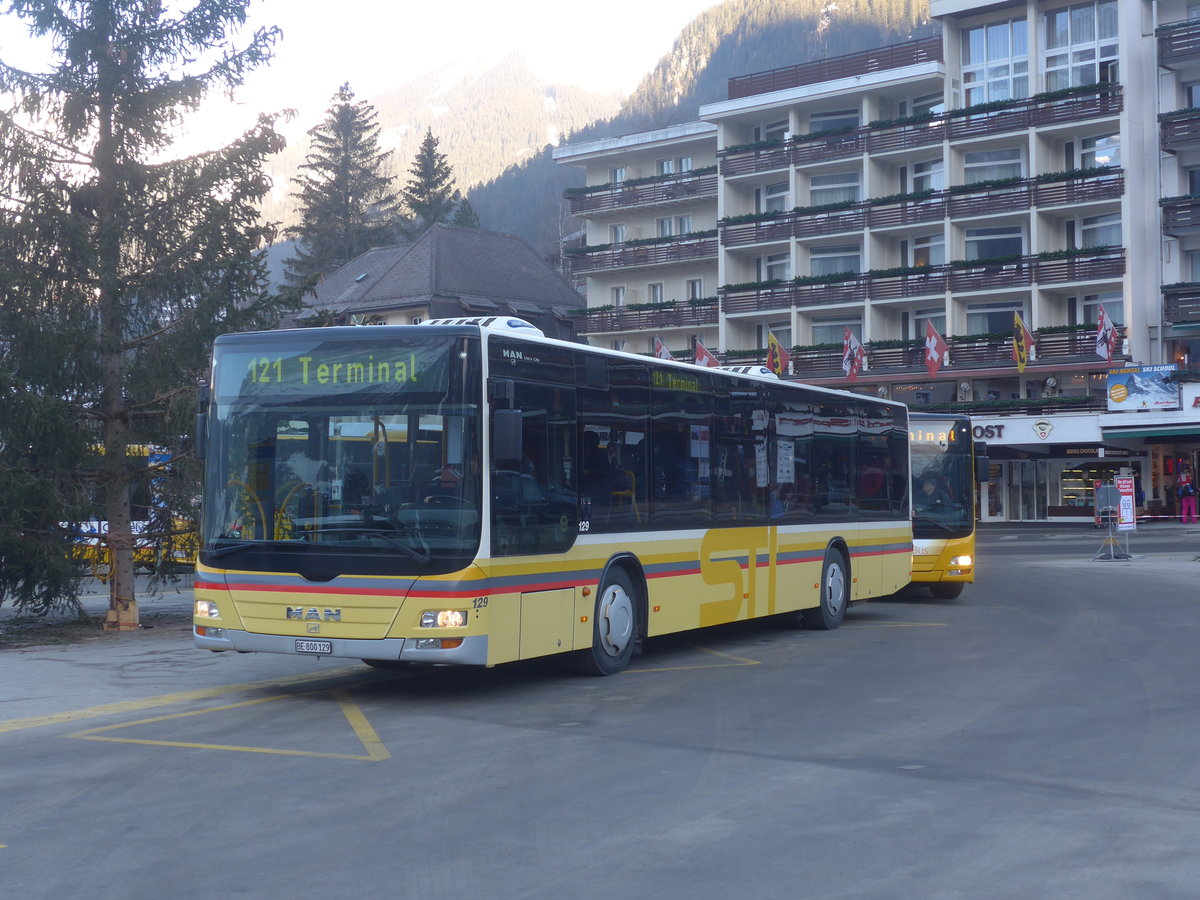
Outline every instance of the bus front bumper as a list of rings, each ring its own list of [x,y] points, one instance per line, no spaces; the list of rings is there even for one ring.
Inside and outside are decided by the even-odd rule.
[[[487,635],[464,636],[457,647],[419,647],[417,638],[393,638],[374,640],[315,637],[311,639],[254,633],[231,629],[220,629],[205,625],[203,634],[193,625],[194,647],[214,651],[263,652],[302,656],[399,661],[418,663],[483,666],[487,664]]]

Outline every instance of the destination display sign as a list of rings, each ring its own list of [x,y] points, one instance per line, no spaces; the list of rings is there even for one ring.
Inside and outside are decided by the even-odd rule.
[[[419,346],[393,347],[381,344],[294,346],[262,347],[258,352],[218,348],[216,359],[216,392],[218,399],[310,396],[324,394],[392,393],[408,389],[435,390],[447,383],[449,360],[448,343],[437,341]]]

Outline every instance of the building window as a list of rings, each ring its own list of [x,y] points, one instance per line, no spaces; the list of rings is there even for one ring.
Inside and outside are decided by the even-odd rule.
[[[657,237],[669,237],[673,235],[673,220],[669,217],[656,220]]]
[[[622,166],[610,169],[610,182],[615,184],[625,181],[626,177],[626,167]]]
[[[964,184],[973,184],[997,179],[1018,178],[1023,176],[1023,156],[1019,148],[997,150],[973,151],[964,154]]]
[[[792,346],[792,332],[790,322],[785,322],[770,323],[760,335],[760,348],[765,348],[768,343],[766,333],[768,330],[784,348],[790,350]]]
[[[691,214],[676,216],[676,234],[685,235],[691,233],[693,229],[693,222]]]
[[[852,109],[814,113],[809,117],[810,133],[815,133],[853,129],[858,127],[860,123],[859,111]]]
[[[941,92],[917,97],[912,101],[912,116],[935,115],[944,112],[945,108],[944,98]]]
[[[1191,251],[1187,253],[1186,265],[1187,263],[1187,273],[1188,281],[1192,283],[1200,283],[1200,251]]]
[[[759,280],[776,280],[785,281],[791,279],[791,253],[785,252],[757,258],[756,263]]]
[[[1187,195],[1200,195],[1200,167],[1189,167],[1184,170],[1187,186]]]
[[[811,252],[810,271],[813,276],[820,276],[847,273],[859,273],[861,269],[861,248],[857,245],[841,245],[838,246],[814,247]]]
[[[814,344],[830,344],[835,343],[841,345],[844,339],[844,331],[848,326],[852,334],[861,341],[862,328],[861,317],[814,317],[812,324],[812,340]]]
[[[1114,134],[1081,139],[1080,166],[1086,168],[1121,165],[1120,146],[1120,134]]]
[[[919,237],[913,239],[911,259],[909,264],[913,266],[933,266],[942,265],[946,262],[944,234],[938,234]]]
[[[682,156],[675,159],[677,172],[684,173],[692,171],[693,167],[693,160],[691,156]]]
[[[611,243],[623,243],[626,239],[626,228],[625,224],[615,224],[610,226],[610,239]]]
[[[1044,16],[1044,43],[1043,66],[1046,92],[1074,86],[1117,81],[1118,42],[1117,0],[1101,0],[1048,11]]]
[[[946,336],[946,321],[945,312],[942,306],[924,309],[919,309],[914,312],[914,332],[910,337],[922,340],[926,338],[927,323],[931,321],[940,335]]]
[[[964,30],[962,34],[962,72],[966,106],[970,106],[991,101],[1023,98],[1030,96],[1027,21],[1023,18],[1006,21],[995,22]]]
[[[785,212],[789,206],[790,185],[787,181],[769,184],[755,191],[757,212]]]
[[[1082,248],[1096,248],[1122,245],[1121,217],[1119,212],[1105,215],[1085,217],[1080,219],[1080,235]]]
[[[610,293],[611,306],[615,309],[619,309],[624,306],[626,290],[624,286],[616,286],[611,288]]]
[[[651,303],[663,303],[665,294],[663,283],[650,283],[647,287],[648,298]]]
[[[944,190],[946,186],[945,182],[944,165],[942,159],[937,159],[913,164],[912,187],[913,192],[933,191]]]
[[[1185,100],[1187,108],[1194,109],[1200,108],[1200,83],[1189,84],[1184,87],[1185,95]]]
[[[673,159],[661,159],[656,162],[657,175],[669,175],[674,174],[675,171]]]
[[[1004,227],[967,229],[965,247],[967,260],[984,260],[1024,255],[1024,240],[1022,227]]]
[[[685,284],[686,292],[686,298],[690,300],[698,300],[703,298],[703,283],[702,279],[688,279]]]
[[[1103,306],[1107,317],[1114,325],[1124,325],[1124,307],[1123,296],[1121,292],[1107,292],[1103,293],[1086,295],[1083,298],[1083,324],[1097,324],[1099,307]]]
[[[860,198],[860,183],[859,172],[849,172],[824,175],[813,175],[810,179],[810,203],[814,206],[837,203],[850,202],[857,202]]]
[[[968,334],[1012,333],[1014,326],[1014,313],[1020,313],[1027,327],[1031,327],[1022,303],[1016,302],[988,303],[974,304],[968,305],[966,322]]]
[[[754,141],[775,142],[781,142],[787,140],[790,135],[790,128],[788,120],[781,120],[754,127]]]

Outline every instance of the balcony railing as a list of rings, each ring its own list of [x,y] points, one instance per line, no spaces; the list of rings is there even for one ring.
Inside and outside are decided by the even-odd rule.
[[[951,337],[946,366],[940,371],[950,373],[1013,365],[1011,336],[982,335]],[[1095,352],[1095,329],[1089,326],[1072,331],[1035,334],[1035,351],[1030,366],[1051,368],[1065,364],[1093,362],[1099,367],[1104,364]],[[867,363],[860,377],[909,374],[926,371],[923,341],[914,341],[909,345],[875,347],[866,343]],[[844,375],[841,349],[796,349],[791,352],[791,375],[801,377],[835,377]],[[758,355],[740,354],[729,363],[765,364],[765,348]],[[1125,329],[1118,327],[1118,347],[1125,336]]]
[[[1184,197],[1166,198],[1160,201],[1162,212],[1162,232],[1167,235],[1175,235],[1200,231],[1200,196],[1189,195]]]
[[[765,242],[830,235],[841,232],[858,232],[868,228],[907,226],[949,218],[956,218],[1120,198],[1124,192],[1123,170],[1114,170],[1107,175],[1050,182],[1031,178],[1014,184],[968,192],[962,190],[934,192],[926,196],[886,204],[867,201],[836,211],[812,213],[801,211],[762,221],[719,226],[723,247],[732,247]]]
[[[576,318],[576,332],[582,334],[620,332],[714,325],[718,323],[718,307],[716,303],[698,305],[679,303],[672,307],[639,310],[619,309],[589,311],[584,316]]]
[[[604,249],[584,253],[568,254],[572,274],[650,266],[705,260],[715,260],[717,256],[718,242],[715,236],[701,238],[681,237],[645,245],[613,244]]]
[[[977,266],[961,262],[925,267],[920,271],[895,275],[866,273],[840,281],[816,283],[793,283],[736,290],[722,289],[723,311],[729,314],[851,303],[942,296],[949,290],[955,293],[1023,289],[1035,283],[1046,285],[1120,278],[1126,270],[1124,248],[1103,248],[1094,252],[1062,257],[1027,256],[1001,261],[981,261]]]
[[[696,175],[683,175],[667,180],[630,186],[615,184],[608,189],[568,195],[571,214],[578,215],[695,199],[716,198],[718,178],[715,172]]]
[[[910,41],[905,43],[803,64],[794,65],[730,78],[728,84],[728,99],[739,99],[745,97],[884,70],[904,67],[928,61],[942,62],[942,40],[940,36]]]
[[[1156,31],[1159,59],[1159,64],[1166,69],[1184,62],[1200,62],[1200,20],[1190,19],[1158,27]]]
[[[1163,150],[1174,152],[1181,149],[1193,147],[1200,143],[1200,109],[1188,109],[1159,115],[1160,145]]]
[[[1200,283],[1175,284],[1162,287],[1163,301],[1163,321],[1176,325],[1191,325],[1200,324]]]
[[[796,137],[788,141],[745,149],[732,148],[718,151],[720,172],[726,177],[764,172],[812,162],[853,157],[866,153],[876,155],[891,151],[909,150],[943,142],[998,134],[1020,130],[1119,115],[1123,107],[1123,92],[1119,85],[1097,85],[1082,93],[1027,98],[998,109],[991,104],[981,105],[978,112],[970,112],[969,108],[952,111],[943,118],[900,125],[863,126],[848,132],[824,135],[818,133]]]

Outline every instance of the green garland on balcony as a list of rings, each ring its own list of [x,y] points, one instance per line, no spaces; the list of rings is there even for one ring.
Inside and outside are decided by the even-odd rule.
[[[883,129],[916,125],[922,125],[948,118],[967,117],[1021,106],[1031,102],[1036,103],[1045,103],[1082,95],[1106,93],[1121,89],[1119,83],[1099,82],[1093,84],[1075,86],[1036,94],[1031,97],[992,101],[948,110],[938,113],[926,113],[892,119],[873,120],[867,126],[872,129]]]
[[[706,230],[691,232],[685,234],[660,237],[627,240],[622,243],[611,243],[570,248],[564,248],[563,253],[573,255],[580,255],[617,249],[676,243],[713,237],[717,235],[716,228]]]
[[[683,180],[691,176],[703,176],[717,173],[717,165],[712,165],[694,169],[684,172],[627,179],[620,182],[613,182],[579,187],[565,188],[564,196],[575,196],[621,188]]]

